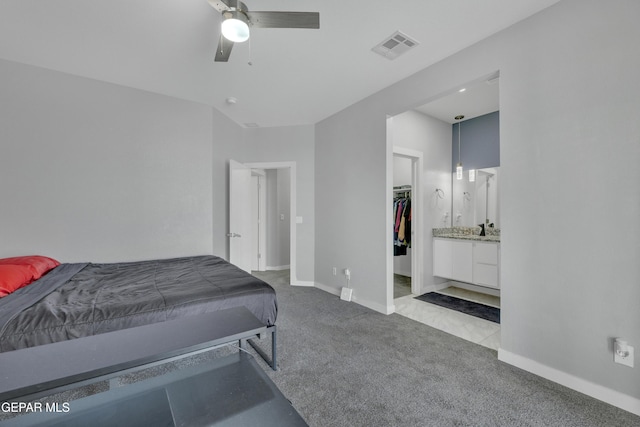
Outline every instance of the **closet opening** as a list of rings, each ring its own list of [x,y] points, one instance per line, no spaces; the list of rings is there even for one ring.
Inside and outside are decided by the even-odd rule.
[[[411,294],[419,295],[422,288],[422,279],[423,263],[422,258],[424,239],[422,238],[423,228],[422,191],[421,187],[423,166],[422,152],[402,147],[394,146],[392,173],[393,177],[392,202],[392,246],[390,253],[393,274],[391,286],[394,300]]]

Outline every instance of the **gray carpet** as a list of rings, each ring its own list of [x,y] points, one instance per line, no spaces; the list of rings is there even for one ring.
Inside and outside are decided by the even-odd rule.
[[[278,329],[280,371],[272,372],[262,360],[258,360],[272,379],[311,426],[556,426],[569,427],[640,426],[639,417],[498,361],[495,351],[463,340],[396,314],[386,316],[314,288],[287,286],[288,272],[267,272],[255,274],[276,288],[279,302]],[[135,381],[165,370],[203,361],[233,351],[228,347],[194,357],[190,359],[123,378],[122,383]],[[270,342],[268,338],[259,342],[262,348],[269,350]]]
[[[611,426],[640,426],[639,417],[498,361],[496,352],[463,340],[396,314],[385,316],[317,289],[286,286],[288,276],[279,271],[256,274],[276,288],[280,305],[278,321],[279,335],[280,371],[268,374],[311,426]]]

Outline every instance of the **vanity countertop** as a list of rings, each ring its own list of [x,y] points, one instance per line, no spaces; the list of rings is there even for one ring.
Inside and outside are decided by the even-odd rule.
[[[452,227],[450,228],[434,228],[432,232],[434,237],[441,238],[462,240],[479,241],[500,243],[500,233],[499,229],[488,230],[487,236],[479,236],[480,228],[478,227]]]
[[[465,240],[480,241],[493,242],[500,243],[500,236],[490,236],[470,235],[456,234],[450,233],[452,234],[447,234],[435,236],[433,237],[450,239]]]

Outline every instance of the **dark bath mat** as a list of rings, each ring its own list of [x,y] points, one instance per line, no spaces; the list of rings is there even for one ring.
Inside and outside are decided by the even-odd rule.
[[[497,323],[500,323],[500,309],[482,304],[477,303],[446,295],[441,294],[434,292],[431,292],[415,297],[416,299],[441,306],[447,308]]]

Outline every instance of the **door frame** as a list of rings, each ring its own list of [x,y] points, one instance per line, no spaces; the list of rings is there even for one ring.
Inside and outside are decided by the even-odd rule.
[[[258,186],[257,190],[258,198],[257,206],[258,224],[258,240],[257,244],[258,252],[258,257],[257,261],[258,265],[258,271],[266,271],[266,218],[265,214],[266,210],[266,191],[265,184],[266,172],[261,169],[252,169],[252,177],[256,176]]]
[[[412,172],[411,170],[412,190],[411,199],[412,213],[411,236],[411,290],[413,294],[417,295],[421,294],[423,278],[423,258],[422,256],[424,244],[423,227],[423,198],[422,183],[423,161],[423,153],[419,151],[397,146],[393,146],[393,157],[401,157],[411,160]],[[388,224],[391,231],[389,235],[393,234],[392,224]],[[393,271],[393,263],[391,267]]]
[[[412,240],[411,257],[412,281],[411,290],[413,294],[420,295],[423,289],[424,253],[424,196],[423,183],[424,165],[423,152],[403,147],[393,145],[392,131],[393,123],[393,117],[387,116],[387,142],[386,193],[386,225],[385,229],[386,235],[386,266],[387,273],[386,277],[387,315],[395,312],[394,291],[393,240],[393,157],[397,156],[412,159]]]
[[[296,161],[285,161],[281,162],[248,162],[243,164],[252,169],[289,169],[290,173],[290,213],[289,211],[290,223],[290,285],[307,286],[299,282],[297,278],[297,249],[297,235],[296,231],[297,227],[297,212],[296,208],[297,204],[296,193]]]

